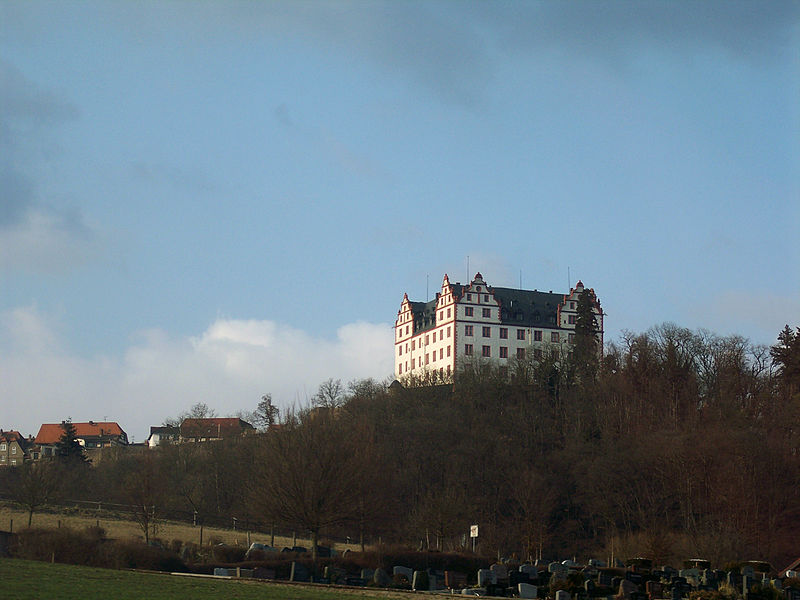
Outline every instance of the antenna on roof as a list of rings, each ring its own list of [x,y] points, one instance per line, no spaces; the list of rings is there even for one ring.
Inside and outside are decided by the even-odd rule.
[[[571,288],[571,279],[570,272],[570,268],[568,265],[568,283],[567,290],[570,290]]]

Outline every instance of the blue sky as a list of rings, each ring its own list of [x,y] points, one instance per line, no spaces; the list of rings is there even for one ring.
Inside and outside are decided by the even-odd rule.
[[[607,313],[607,341],[668,321],[770,345],[784,324],[800,325],[800,2],[759,2],[16,2],[0,1],[0,427],[35,433],[42,422],[110,418],[140,441],[152,426],[202,400],[224,415],[252,408],[266,391],[282,405],[304,401],[325,378],[387,377],[392,371],[391,327],[404,292],[420,300],[437,289],[445,272],[459,282],[480,269],[489,284],[564,291],[579,278],[595,289]]]

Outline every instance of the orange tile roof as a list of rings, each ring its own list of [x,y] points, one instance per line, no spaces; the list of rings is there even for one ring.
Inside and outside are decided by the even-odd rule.
[[[72,423],[76,431],[76,437],[81,438],[107,436],[125,436],[124,432],[116,422],[95,422],[91,421],[86,423]],[[35,439],[36,444],[54,444],[59,441],[64,431],[61,423],[57,424],[43,424],[40,429]]]

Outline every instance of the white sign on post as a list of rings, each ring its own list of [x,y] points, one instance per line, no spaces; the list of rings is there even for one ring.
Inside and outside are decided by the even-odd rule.
[[[470,528],[470,537],[474,538],[478,537],[478,525],[472,525]]]

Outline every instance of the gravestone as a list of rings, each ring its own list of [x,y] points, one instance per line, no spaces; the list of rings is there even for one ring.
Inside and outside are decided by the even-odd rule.
[[[374,571],[372,580],[375,585],[379,587],[388,587],[391,583],[391,579],[386,571],[380,568],[378,568]]]
[[[533,599],[537,598],[538,590],[536,586],[528,583],[518,583],[517,587],[519,598]]]
[[[536,578],[538,574],[538,568],[531,564],[526,563],[522,564],[518,567],[519,572],[526,574],[530,578]]]
[[[393,566],[393,575],[396,579],[398,576],[403,577],[410,583],[412,582],[413,574],[413,570],[410,568],[402,566]]]
[[[345,585],[355,587],[362,587],[366,586],[367,582],[364,578],[358,577],[345,577]]]
[[[508,580],[508,570],[506,565],[501,563],[495,563],[490,566],[490,569],[495,575],[496,582],[503,582]]]
[[[213,575],[217,577],[230,577],[235,575],[235,570],[232,571],[234,571],[233,575],[231,574],[229,569],[225,568],[221,568],[217,567],[218,568],[214,568]]]
[[[452,571],[445,571],[444,574],[445,587],[452,589],[456,589],[463,588],[467,583],[467,578],[466,574],[460,572]]]
[[[508,585],[511,587],[516,587],[520,583],[529,583],[531,582],[530,578],[528,574],[517,570],[518,571],[508,571]]]
[[[465,596],[481,596],[483,590],[481,590],[477,588],[463,588],[460,593]]]
[[[597,581],[598,585],[606,587],[612,586],[613,577],[611,573],[607,571],[599,571],[597,577]]]
[[[638,586],[642,584],[643,577],[641,573],[630,571],[625,572],[625,579],[633,583]]]
[[[361,578],[367,580],[367,581],[371,580],[374,576],[374,570],[372,569],[365,568],[361,570],[360,575]]]
[[[342,582],[346,579],[347,575],[346,570],[341,568],[329,565],[324,568],[323,573],[324,577],[328,579],[332,583],[337,583]]]
[[[751,578],[755,578],[755,572],[753,566],[750,565],[746,565],[741,568],[741,572],[742,576],[746,576]]]
[[[618,597],[623,598],[630,598],[633,593],[638,591],[639,589],[637,585],[628,579],[624,579],[620,581],[618,589]]]
[[[489,569],[479,569],[477,573],[477,579],[479,587],[485,587],[488,585],[495,584],[497,583],[495,573]]]
[[[297,582],[310,582],[310,574],[307,568],[303,564],[293,561],[291,564],[290,581]]]
[[[678,583],[678,585],[673,585],[672,589],[671,590],[671,600],[681,600],[683,597],[681,587]]]
[[[591,579],[586,579],[583,586],[585,591],[586,592],[588,596],[592,596],[595,590],[595,584],[593,580]]]
[[[555,600],[571,600],[571,597],[569,592],[565,590],[558,590],[555,594]]]

